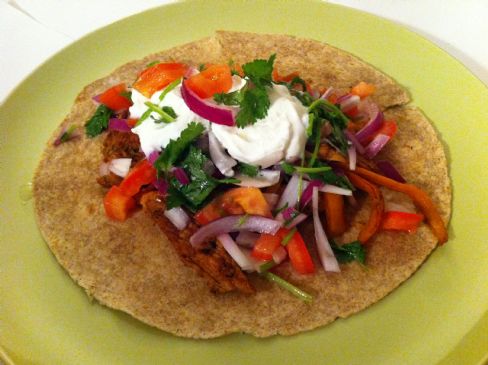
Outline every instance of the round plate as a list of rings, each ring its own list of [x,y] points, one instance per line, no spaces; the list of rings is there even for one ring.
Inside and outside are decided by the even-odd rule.
[[[234,1],[207,0],[180,3],[151,10],[123,20],[91,34],[68,47],[44,64],[18,87],[0,109],[2,137],[1,142],[2,167],[0,190],[2,215],[0,257],[0,341],[5,362],[20,364],[200,363],[204,364],[233,363],[324,363],[333,364],[478,363],[488,352],[488,244],[488,216],[483,205],[488,199],[487,179],[488,89],[458,62],[422,38],[390,22],[358,11],[315,1]],[[117,66],[150,53],[209,35],[216,29],[292,34],[324,41],[353,53],[390,75],[411,92],[413,103],[420,107],[432,121],[446,146],[454,190],[453,215],[449,231],[451,239],[446,245],[436,250],[416,274],[393,293],[363,312],[320,329],[290,337],[275,337],[263,339],[237,334],[213,340],[192,340],[177,338],[147,326],[123,313],[103,307],[89,299],[57,263],[40,236],[35,223],[31,201],[25,199],[25,186],[30,180],[46,140],[68,111],[75,97],[84,85],[107,74]]]

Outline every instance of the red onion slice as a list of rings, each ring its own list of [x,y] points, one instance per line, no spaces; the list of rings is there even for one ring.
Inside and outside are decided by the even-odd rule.
[[[229,126],[235,126],[235,117],[237,113],[236,108],[219,105],[213,103],[209,100],[202,99],[187,86],[185,81],[182,82],[181,93],[183,98],[189,109],[201,117],[214,123]]]
[[[358,105],[360,101],[360,97],[356,95],[351,94],[347,94],[342,96],[337,99],[337,103],[340,104],[341,110],[341,111],[346,112],[351,109],[357,106],[359,106]]]
[[[117,159],[114,159],[109,162],[108,167],[109,171],[113,172],[114,174],[119,176],[121,177],[125,177],[129,171],[131,165],[132,159],[130,158],[121,158]]]
[[[108,127],[109,130],[113,130],[123,132],[129,132],[131,131],[131,127],[127,124],[127,119],[110,118],[109,122]]]
[[[273,235],[278,231],[282,224],[281,222],[266,217],[251,215],[234,215],[221,218],[199,228],[190,238],[190,243],[196,247],[210,238],[212,238],[224,233],[243,231],[252,231],[262,233],[268,233]]]
[[[355,136],[360,143],[362,143],[368,138],[372,136],[375,132],[379,130],[383,122],[383,114],[377,105],[373,103],[366,102],[364,107],[369,117],[369,119],[367,123],[361,130],[357,132]]]
[[[328,99],[328,98],[332,93],[334,89],[332,88],[334,87],[330,87],[319,97],[322,99]]]
[[[340,268],[337,260],[334,255],[320,220],[318,209],[318,188],[314,186],[312,197],[313,217],[315,236],[317,246],[320,259],[325,271],[336,272],[340,272]]]
[[[323,184],[321,181],[317,180],[313,180],[309,182],[308,183],[305,189],[302,194],[300,201],[300,205],[302,209],[312,200],[312,196],[313,190],[316,186],[318,188],[322,186]]]
[[[377,155],[381,150],[388,142],[391,138],[390,136],[383,134],[379,134],[374,137],[374,138],[370,143],[365,149],[365,156],[370,159],[371,159]]]
[[[209,142],[209,148],[210,156],[212,161],[221,173],[225,176],[230,177],[234,175],[233,166],[237,165],[237,161],[230,157],[226,152],[221,144],[212,132],[209,132],[208,136]]]
[[[242,174],[238,174],[234,177],[241,181],[235,185],[247,187],[252,187],[261,188],[270,186],[274,185],[278,183],[280,179],[280,171],[274,170],[261,170],[256,177],[252,177]]]
[[[165,195],[167,193],[168,189],[168,184],[166,180],[162,178],[155,180],[153,184],[161,195]]]
[[[160,154],[160,152],[158,151],[152,151],[147,157],[147,159],[150,164],[154,164],[157,159],[159,158]]]
[[[364,146],[358,141],[356,137],[353,133],[346,129],[345,131],[344,129],[344,133],[348,140],[353,144],[356,149],[357,152],[361,154],[364,154],[365,150],[364,151]]]
[[[164,214],[173,224],[178,230],[183,230],[188,224],[190,220],[190,219],[184,210],[180,207],[176,207],[165,211]]]
[[[354,145],[350,145],[352,146],[349,146],[347,152],[348,152],[349,168],[352,171],[354,171],[356,167],[357,159],[356,149],[355,149]]]
[[[286,224],[286,228],[289,229],[290,229],[296,226],[302,222],[306,219],[307,219],[307,215],[302,213],[300,213],[294,218]]]
[[[383,174],[387,177],[402,183],[405,183],[406,181],[399,172],[394,166],[393,164],[386,160],[381,160],[376,162],[377,167],[378,167]]]
[[[299,179],[298,175],[294,174],[289,181],[287,185],[280,198],[276,207],[279,209],[285,206],[290,207],[294,207],[298,200],[298,187]]]
[[[236,243],[241,246],[245,247],[250,248],[254,247],[255,243],[260,236],[260,234],[255,232],[246,231],[242,231],[241,233],[240,231],[236,238]]]
[[[327,184],[322,185],[324,186],[319,187],[319,191],[323,192],[336,194],[339,195],[352,196],[352,191],[348,189],[343,188],[333,185]]]
[[[255,266],[253,262],[244,254],[231,237],[230,235],[226,234],[222,234],[218,236],[217,235],[217,239],[222,245],[227,252],[234,260],[240,267],[243,270],[251,272],[251,271],[255,271]]]
[[[177,167],[173,169],[173,174],[176,179],[183,185],[186,185],[190,183],[190,180],[187,175],[184,169],[180,167]]]
[[[272,256],[273,260],[276,264],[279,264],[284,261],[287,257],[287,253],[286,249],[282,246],[280,246],[273,252]]]

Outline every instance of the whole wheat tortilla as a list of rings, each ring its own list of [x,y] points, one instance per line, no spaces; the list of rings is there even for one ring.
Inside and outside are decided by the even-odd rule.
[[[324,87],[332,85],[346,89],[361,80],[376,83],[378,90],[376,100],[384,108],[407,103],[407,93],[391,79],[348,53],[319,42],[280,35],[261,35],[219,31],[216,36],[178,47],[123,66],[110,75],[87,86],[77,98],[70,113],[49,141],[34,177],[35,210],[41,232],[58,261],[75,281],[102,304],[123,311],[148,324],[179,336],[198,338],[211,338],[234,332],[243,332],[262,337],[278,334],[289,335],[321,326],[359,311],[378,301],[413,274],[436,246],[436,240],[427,226],[422,225],[415,235],[381,232],[368,244],[367,269],[356,263],[341,265],[342,273],[326,273],[320,268],[314,276],[299,276],[286,264],[281,266],[279,274],[314,296],[313,304],[305,304],[278,287],[255,276],[250,277],[257,290],[255,295],[247,296],[237,293],[215,295],[210,292],[204,280],[182,263],[170,244],[155,224],[141,210],[123,224],[106,219],[102,203],[105,190],[96,183],[100,163],[102,136],[92,139],[83,137],[53,148],[54,138],[64,126],[74,124],[82,125],[96,110],[91,97],[119,82],[131,83],[142,68],[152,60],[175,60],[195,63],[227,61],[230,57],[239,63],[277,53],[277,67],[285,73],[299,70],[302,77]],[[398,106],[386,111],[386,117],[398,121],[399,132],[383,153],[394,163],[408,180],[426,190],[437,205],[445,222],[449,219],[451,194],[444,151],[435,131],[423,114],[413,107]],[[368,218],[367,202],[354,217],[353,227],[343,239],[355,238],[359,225]],[[391,194],[391,199],[407,202],[405,196]],[[429,151],[429,158],[425,159],[425,151]]]

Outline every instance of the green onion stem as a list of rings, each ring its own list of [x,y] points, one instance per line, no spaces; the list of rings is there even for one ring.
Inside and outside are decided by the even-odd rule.
[[[310,303],[314,298],[309,294],[296,287],[292,284],[280,277],[270,272],[267,271],[261,274],[268,280],[275,283],[282,288],[288,291],[293,295],[305,302]]]
[[[164,89],[159,97],[160,103],[165,97],[165,96],[177,86],[181,83],[182,79],[183,78],[178,78],[180,79],[177,79],[172,82]]]
[[[316,173],[323,172],[331,170],[331,167],[329,166],[315,167],[300,167],[294,166],[295,170],[300,173]]]
[[[283,239],[281,243],[281,245],[286,246],[292,238],[296,232],[297,230],[297,228],[295,226],[291,231],[287,233],[287,234]]]
[[[149,109],[159,114],[162,118],[163,122],[168,123],[174,122],[176,120],[173,117],[164,111],[158,106],[150,102],[145,102],[145,105],[148,106]]]
[[[267,271],[276,265],[276,263],[272,260],[265,262],[259,266],[259,272],[262,273],[266,272]]]

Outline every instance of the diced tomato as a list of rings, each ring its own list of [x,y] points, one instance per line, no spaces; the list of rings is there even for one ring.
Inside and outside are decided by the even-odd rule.
[[[271,217],[271,210],[260,189],[251,187],[242,187],[231,189],[215,199],[199,211],[195,216],[196,221],[201,225],[207,224],[219,218],[229,215],[233,215],[246,214],[263,216],[267,217]]]
[[[153,165],[146,160],[143,160],[132,169],[130,170],[128,174],[124,179],[119,186],[122,192],[128,196],[132,197],[138,193],[142,186],[152,183],[156,180],[156,170]]]
[[[366,98],[366,97],[371,95],[375,92],[376,88],[373,84],[369,84],[363,81],[361,81],[351,89],[351,93],[358,96],[362,99]]]
[[[272,255],[275,250],[280,246],[283,239],[289,231],[289,230],[282,228],[274,235],[264,233],[260,235],[255,244],[251,252],[251,256],[256,259],[264,261],[272,260]]]
[[[105,196],[103,202],[105,211],[107,216],[112,219],[120,221],[125,221],[128,217],[136,205],[135,200],[131,197],[123,193],[121,189],[117,186],[112,186]]]
[[[128,127],[134,128],[138,121],[138,119],[129,119],[128,118],[127,123],[130,126]]]
[[[210,65],[209,67],[199,73],[192,76],[185,81],[186,85],[200,97],[203,98],[208,98],[218,93],[226,93],[232,86],[232,77],[230,67],[227,65]]]
[[[415,233],[420,223],[424,220],[424,216],[421,214],[410,213],[397,211],[389,211],[384,213],[382,224],[382,229],[387,230],[405,231],[406,232],[411,233]]]
[[[364,140],[363,143],[365,145],[369,144],[377,135],[382,134],[389,136],[391,139],[396,133],[398,128],[396,122],[392,121],[384,121],[381,127],[372,135]]]
[[[297,230],[286,246],[291,263],[293,267],[298,273],[303,274],[309,274],[314,273],[315,269],[312,259],[303,239],[300,233]]]
[[[187,65],[180,63],[159,63],[148,68],[141,73],[133,86],[137,90],[147,97],[150,98],[154,92],[162,89],[175,80],[184,76],[188,69]]]
[[[121,110],[128,109],[132,104],[131,100],[130,100],[125,96],[121,95],[127,91],[126,84],[122,83],[108,89],[103,93],[99,97],[99,102],[105,105],[109,108],[113,110]]]

